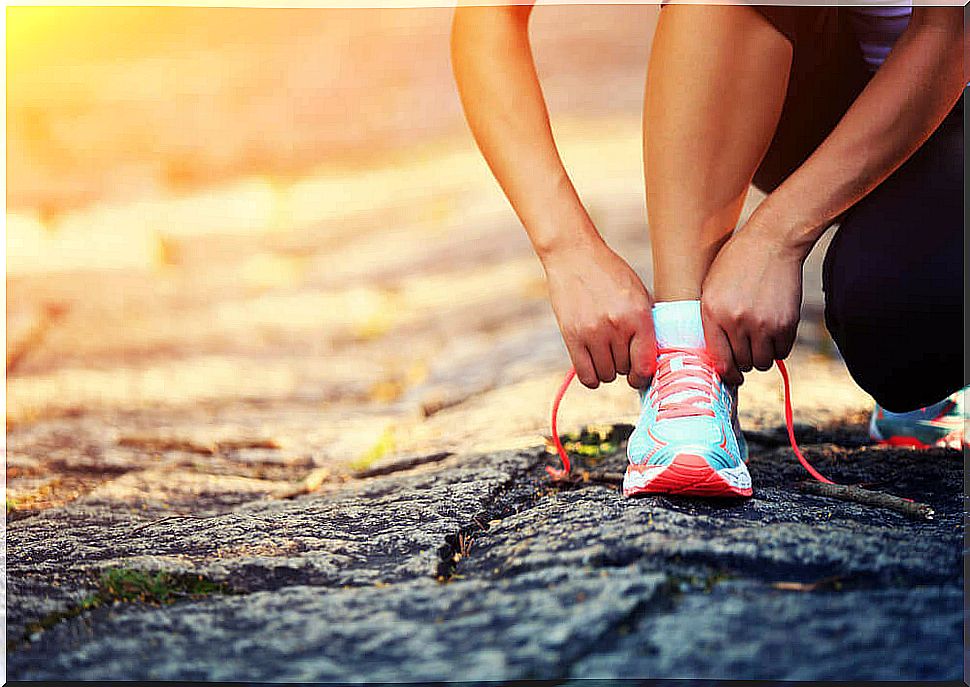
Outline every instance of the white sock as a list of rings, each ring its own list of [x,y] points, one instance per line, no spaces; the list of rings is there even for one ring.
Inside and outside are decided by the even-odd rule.
[[[705,348],[705,341],[699,300],[678,300],[655,303],[652,310],[657,347]]]

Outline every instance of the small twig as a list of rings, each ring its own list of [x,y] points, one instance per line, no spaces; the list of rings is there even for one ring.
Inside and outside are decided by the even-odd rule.
[[[815,481],[802,481],[797,486],[802,491],[808,493],[895,511],[912,519],[925,520],[933,520],[934,510],[927,504],[907,500],[903,498],[882,492],[868,490],[854,485],[828,484]]]
[[[838,590],[841,586],[842,576],[833,576],[807,583],[783,581],[775,582],[771,584],[772,588],[784,591],[811,592],[824,588],[832,588]]]

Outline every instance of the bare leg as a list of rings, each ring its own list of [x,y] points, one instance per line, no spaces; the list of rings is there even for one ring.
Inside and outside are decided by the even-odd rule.
[[[699,299],[704,278],[722,244],[736,225],[751,180],[770,143],[783,106],[793,52],[789,41],[755,10],[741,6],[670,5],[661,10],[649,64],[644,109],[644,156],[646,197],[653,254],[656,300]]]

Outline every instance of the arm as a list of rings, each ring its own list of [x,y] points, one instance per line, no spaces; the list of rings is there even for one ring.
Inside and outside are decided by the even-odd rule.
[[[963,29],[963,8],[915,8],[910,24],[887,59],[827,138],[795,172],[770,194],[719,253],[705,281],[702,299],[706,326],[715,342],[715,354],[726,369],[735,364],[738,370],[768,369],[774,359],[786,358],[794,342],[801,300],[801,267],[811,249],[835,218],[862,198],[900,166],[928,139],[958,100],[967,82],[963,59],[968,46]]]
[[[528,38],[528,24],[533,5],[507,6],[459,6],[455,12],[452,30],[452,63],[461,101],[472,133],[492,171],[522,222],[539,257],[543,259],[568,245],[585,245],[600,240],[566,173],[555,145]]]
[[[964,70],[964,57],[967,45],[963,29],[963,8],[914,8],[912,20],[886,60],[837,126],[812,156],[771,195],[763,212],[765,219],[778,217],[775,228],[781,228],[791,246],[806,255],[832,221],[873,189],[912,155],[936,129],[960,97],[967,82]]]
[[[458,6],[454,16],[451,47],[454,73],[465,114],[479,148],[522,223],[545,270],[551,300],[566,346],[581,381],[591,388],[614,379],[617,373],[626,375],[633,386],[643,386],[653,371],[653,341],[649,295],[632,269],[607,246],[596,229],[566,173],[554,141],[529,42],[528,25],[532,5],[518,6]]]

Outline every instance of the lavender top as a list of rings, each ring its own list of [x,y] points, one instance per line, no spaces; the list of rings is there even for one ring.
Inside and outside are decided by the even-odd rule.
[[[911,1],[907,0],[890,6],[843,8],[849,13],[850,23],[857,36],[866,63],[870,70],[876,71],[887,57],[895,42],[907,27],[912,13]]]

